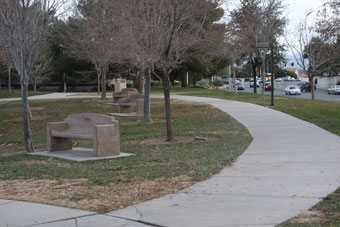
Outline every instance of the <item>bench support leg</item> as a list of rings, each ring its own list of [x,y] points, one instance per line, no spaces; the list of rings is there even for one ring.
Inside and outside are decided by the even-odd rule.
[[[47,141],[48,151],[54,151],[71,150],[72,148],[72,139],[69,138],[55,137],[52,136],[51,133],[52,130],[65,130],[68,126],[69,125],[65,122],[52,122],[47,124]]]
[[[95,126],[94,129],[93,147],[95,154],[97,157],[110,156],[119,155],[120,153],[120,142],[119,125],[117,122],[114,127],[112,126],[104,126],[106,125]]]
[[[48,139],[48,151],[52,152],[55,151],[72,150],[72,139],[68,138],[55,137],[49,136]]]
[[[137,99],[136,106],[136,113],[139,115],[144,115],[144,99]]]

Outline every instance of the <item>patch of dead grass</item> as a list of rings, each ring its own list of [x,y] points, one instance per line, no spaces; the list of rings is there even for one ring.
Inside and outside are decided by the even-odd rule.
[[[309,210],[302,213],[296,217],[292,219],[292,223],[301,224],[312,224],[319,223],[326,218],[326,216],[322,211],[316,210]]]
[[[53,159],[50,159],[46,160],[27,160],[23,161],[23,164],[27,165],[25,166],[38,165],[56,165],[58,167],[64,168],[68,168],[72,167],[72,164],[56,162],[53,161]]]
[[[46,108],[42,107],[30,107],[30,110],[33,111],[38,111],[43,110]]]
[[[137,181],[132,183],[102,186],[84,186],[88,179],[62,180],[26,180],[0,181],[0,198],[34,202],[80,209],[85,210],[103,213],[122,208],[155,198],[158,198],[168,194],[177,192],[192,185],[192,179],[188,176],[173,177],[175,178],[150,181]]]
[[[50,116],[44,115],[33,115],[31,121],[36,121],[48,119]],[[11,122],[22,121],[22,117],[16,117],[18,118],[13,118],[9,120],[4,120],[4,122]]]
[[[15,155],[22,154],[26,153],[26,150],[23,150],[15,152],[10,152],[0,153],[0,156],[8,157],[9,156],[14,156]]]
[[[174,139],[175,140],[170,142],[165,140],[168,138],[164,137],[158,137],[150,139],[147,139],[140,142],[141,144],[154,145],[158,145],[173,144],[184,143],[201,142],[205,142],[218,141],[219,139],[215,137],[203,137],[207,139],[205,140],[195,140],[195,136],[175,136]]]

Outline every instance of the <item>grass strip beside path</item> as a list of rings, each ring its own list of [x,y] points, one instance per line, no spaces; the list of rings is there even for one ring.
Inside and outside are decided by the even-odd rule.
[[[227,166],[247,148],[252,139],[247,129],[227,114],[211,106],[199,103],[179,101],[172,101],[173,129],[176,137],[189,137],[200,136],[214,139],[210,141],[167,144],[143,143],[148,139],[154,140],[159,137],[165,137],[166,132],[164,110],[164,101],[156,99],[151,102],[152,123],[143,123],[141,118],[117,118],[120,122],[121,144],[121,152],[132,153],[137,155],[119,159],[84,162],[79,163],[60,159],[33,156],[25,154],[11,155],[24,149],[21,121],[20,102],[0,103],[0,198],[7,199],[13,199],[58,205],[100,212],[106,212],[178,191],[198,181],[203,180]],[[47,122],[61,121],[69,115],[78,113],[89,112],[102,113],[117,112],[119,108],[107,104],[97,99],[79,99],[75,100],[51,100],[31,101],[30,105],[34,118],[31,123],[34,144],[38,150],[46,150],[46,126]],[[85,140],[74,140],[75,145],[79,147],[91,147],[90,142]]]

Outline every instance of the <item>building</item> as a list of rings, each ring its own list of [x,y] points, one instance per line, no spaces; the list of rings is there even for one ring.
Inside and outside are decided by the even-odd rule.
[[[309,81],[309,80],[308,76],[304,70],[296,68],[282,68],[285,70],[290,72],[294,72],[299,78],[301,78],[302,81]]]

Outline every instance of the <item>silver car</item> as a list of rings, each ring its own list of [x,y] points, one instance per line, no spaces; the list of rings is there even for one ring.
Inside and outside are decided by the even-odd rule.
[[[340,94],[340,85],[334,85],[328,88],[328,94],[334,94],[332,95],[339,94]]]
[[[288,86],[285,90],[285,94],[288,95],[301,95],[301,91],[299,87],[294,85],[292,85]]]

